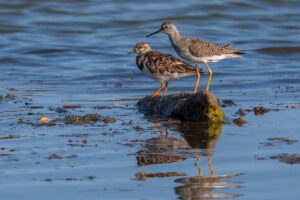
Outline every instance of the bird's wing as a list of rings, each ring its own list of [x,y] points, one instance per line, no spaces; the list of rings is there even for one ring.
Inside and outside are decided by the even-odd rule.
[[[196,72],[195,68],[171,55],[162,53],[157,51],[151,51],[146,54],[147,61],[148,61],[145,65],[149,70],[150,72],[160,74],[166,74],[164,75],[175,73],[196,73]]]
[[[236,53],[238,50],[231,48],[229,44],[222,46],[217,45],[213,43],[207,41],[196,39],[198,38],[194,38],[190,40],[189,50],[190,54],[196,57],[206,57],[218,55],[229,54]]]

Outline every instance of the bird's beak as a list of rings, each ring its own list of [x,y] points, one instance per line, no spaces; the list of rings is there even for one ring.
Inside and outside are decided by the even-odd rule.
[[[161,32],[163,30],[161,29],[158,30],[146,36],[147,37],[149,37],[156,34]]]
[[[133,50],[132,50],[128,52],[128,54],[132,54],[136,52]]]

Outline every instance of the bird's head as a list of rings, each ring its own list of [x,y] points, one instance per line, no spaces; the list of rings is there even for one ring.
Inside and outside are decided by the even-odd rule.
[[[149,44],[142,42],[138,42],[140,43],[137,43],[133,49],[133,51],[132,49],[129,53],[128,51],[128,54],[135,54],[133,53],[140,55],[144,54],[150,51],[151,51],[151,49],[150,45],[147,45]]]
[[[176,32],[177,32],[177,28],[176,25],[171,22],[163,22],[161,25],[160,29],[146,36],[147,37],[149,37],[155,34],[160,33],[164,33],[168,35],[170,35]]]

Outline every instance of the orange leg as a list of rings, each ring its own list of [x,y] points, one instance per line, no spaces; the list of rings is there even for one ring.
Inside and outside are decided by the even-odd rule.
[[[197,92],[200,79],[200,74],[198,66],[196,65],[197,81],[196,79],[196,81],[194,90],[194,94],[198,93]]]
[[[165,96],[167,91],[169,87],[168,86],[168,82],[166,81],[165,89],[164,90],[163,95]]]
[[[162,88],[163,88],[164,84],[162,81],[160,81],[161,83],[160,87],[152,94],[151,98],[155,97],[159,95]]]

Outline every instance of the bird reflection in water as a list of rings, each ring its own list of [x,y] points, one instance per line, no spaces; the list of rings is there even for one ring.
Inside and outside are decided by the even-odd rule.
[[[179,199],[189,200],[190,199],[204,199],[227,198],[232,198],[240,196],[237,194],[214,193],[213,190],[219,189],[240,188],[240,183],[229,180],[232,178],[240,174],[224,175],[215,175],[215,171],[213,167],[212,160],[216,144],[222,131],[222,124],[217,123],[205,124],[201,124],[194,122],[182,122],[177,125],[176,130],[181,133],[183,137],[191,148],[196,149],[196,159],[195,164],[197,168],[198,174],[197,176],[189,177],[185,177],[174,180],[182,185],[174,188],[175,192],[179,197]],[[201,156],[207,156],[207,163],[209,170],[209,176],[203,176],[203,171],[200,165],[200,160]]]
[[[210,171],[210,175],[214,175],[215,172],[212,163],[212,158],[216,143],[221,133],[222,129],[222,124],[220,123],[213,123],[209,124],[205,123],[206,124],[194,122],[183,122],[178,124],[177,129],[178,132],[182,133],[183,138],[187,141],[188,144],[191,148],[196,149],[196,156],[195,167],[196,165],[198,171],[198,175],[201,176],[203,172],[203,171],[200,165],[200,160],[201,156],[207,156],[207,160],[209,169]],[[202,155],[201,154],[200,154],[198,149],[202,149]]]
[[[214,190],[219,189],[240,188],[240,182],[235,182],[230,180],[233,176],[237,176],[240,174],[226,175],[215,175],[215,171],[213,167],[213,156],[216,144],[222,131],[222,124],[218,123],[206,124],[195,122],[172,121],[159,121],[153,122],[153,125],[160,133],[159,137],[150,138],[144,141],[142,146],[142,150],[136,153],[137,162],[138,166],[142,166],[167,163],[179,162],[189,158],[196,157],[195,164],[198,174],[188,178],[184,172],[159,172],[153,173],[141,172],[136,174],[136,179],[145,181],[149,178],[156,178],[182,176],[174,181],[183,184],[174,188],[175,192],[179,197],[179,199],[203,199],[226,198],[233,198],[240,195],[234,194],[225,194],[213,192]],[[210,175],[204,176],[203,171],[200,165],[200,161],[202,157],[207,157],[207,163]],[[192,149],[196,151],[191,152]]]

